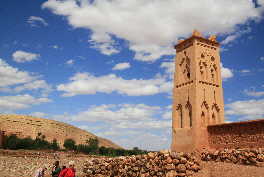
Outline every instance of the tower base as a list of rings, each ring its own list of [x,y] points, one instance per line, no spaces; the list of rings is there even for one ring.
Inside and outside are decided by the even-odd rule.
[[[199,131],[197,131],[193,128],[178,128],[173,130],[173,135],[171,149],[172,152],[192,152],[201,150],[205,148],[208,149],[209,147],[208,136],[207,129],[205,126],[204,128],[200,128]]]

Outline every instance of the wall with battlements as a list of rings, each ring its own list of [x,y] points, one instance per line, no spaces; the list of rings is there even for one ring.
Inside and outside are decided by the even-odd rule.
[[[93,134],[86,131],[70,125],[68,124],[52,120],[34,117],[21,115],[0,115],[0,128],[4,133],[6,135],[16,134],[20,138],[27,137],[35,138],[39,134],[37,133],[42,133],[50,143],[54,139],[56,139],[61,147],[63,146],[64,140],[70,138],[75,140],[77,144],[85,144],[86,140],[97,137],[99,141],[99,145],[107,147],[120,148],[119,146],[106,139],[100,138]]]
[[[229,148],[253,148],[264,147],[264,119],[259,119],[261,120],[257,120],[242,122],[238,122],[223,124],[214,125],[210,125],[207,127],[208,133],[208,139],[210,148],[218,149]]]

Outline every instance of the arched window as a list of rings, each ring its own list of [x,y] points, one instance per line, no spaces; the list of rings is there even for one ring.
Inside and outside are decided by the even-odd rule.
[[[202,126],[207,126],[209,123],[209,117],[208,119],[209,115],[208,117],[209,113],[209,107],[206,101],[204,101],[201,106],[201,112],[202,110],[201,117],[202,121],[200,122],[202,122]]]
[[[178,124],[180,128],[183,128],[183,115],[182,106],[179,104],[176,109],[177,110],[177,114]]]
[[[203,80],[205,80],[205,74],[206,76],[205,69],[206,69],[201,60],[199,63],[200,73],[202,81]]]
[[[204,122],[206,121],[205,118],[205,114],[202,110],[201,117],[203,127],[206,123]]]
[[[213,125],[216,124],[216,120],[215,113],[213,113],[212,116],[212,123]]]
[[[190,71],[190,60],[187,56],[186,61],[186,70],[187,74],[186,72],[187,78],[188,79],[190,79],[191,76]]]
[[[213,124],[221,123],[220,116],[220,109],[218,105],[217,104],[213,104],[212,109],[212,120]]]
[[[192,127],[192,107],[189,101],[187,101],[187,103],[185,107],[185,110],[187,111],[185,111],[187,115],[186,118],[186,120],[188,120],[189,125],[187,126]]]

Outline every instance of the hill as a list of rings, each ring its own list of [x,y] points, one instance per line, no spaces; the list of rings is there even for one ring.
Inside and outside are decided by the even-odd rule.
[[[76,144],[85,144],[86,140],[90,138],[97,138],[99,141],[99,146],[109,147],[116,148],[122,148],[109,140],[97,136],[91,133],[81,129],[65,123],[53,120],[52,120],[24,115],[8,115],[0,114],[0,130],[5,132],[6,135],[15,134],[19,137],[29,137],[34,138],[40,133],[45,136],[47,140],[51,142],[54,139],[56,139],[61,148],[63,146],[64,140],[70,138],[76,141]]]

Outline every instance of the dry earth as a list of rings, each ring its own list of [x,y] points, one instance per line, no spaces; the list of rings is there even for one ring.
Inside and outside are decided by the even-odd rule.
[[[202,162],[202,170],[194,175],[192,176],[195,177],[264,177],[264,167],[249,166],[243,165],[239,165],[230,163],[218,162]]]
[[[63,165],[67,165],[67,164],[70,160],[74,160],[76,165],[77,175],[77,177],[83,177],[82,170],[83,163],[84,163],[87,158],[90,158],[90,156],[78,154],[78,155],[71,153],[65,153],[61,152],[56,154],[55,159],[54,157],[54,153],[48,152],[26,151],[0,151],[0,177],[32,177],[34,173],[37,169],[41,167],[45,164],[51,167],[55,160],[59,160],[62,166]],[[50,167],[47,172],[45,177],[50,177],[51,169]]]
[[[44,164],[52,165],[52,163],[56,160],[53,153],[47,152],[25,151],[0,151],[0,177],[31,177],[36,169],[40,167]],[[201,162],[202,170],[194,175],[192,177],[264,177],[264,167],[249,166],[232,164],[233,163],[213,162]],[[62,165],[66,165],[70,159],[76,161],[77,177],[83,177],[82,169],[84,162],[88,159],[92,157],[85,155],[78,154],[78,155],[71,153],[62,153],[58,155]],[[50,177],[50,168],[47,173],[46,177]]]

